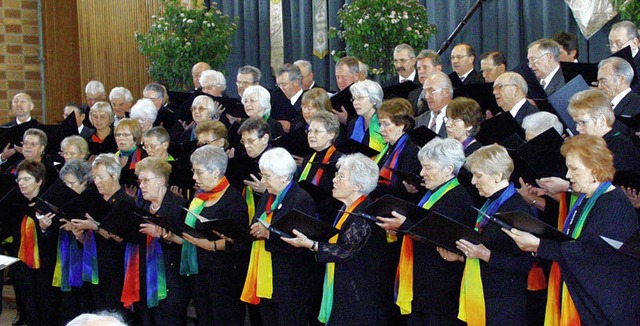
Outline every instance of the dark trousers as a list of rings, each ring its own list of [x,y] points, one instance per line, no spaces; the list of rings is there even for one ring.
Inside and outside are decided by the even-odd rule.
[[[191,294],[193,298],[196,311],[198,325],[243,325],[245,317],[245,304],[240,301],[240,297],[246,274],[235,269],[219,269],[212,268],[208,269],[201,269],[198,274],[189,277]]]
[[[39,269],[32,269],[28,267],[22,262],[18,262],[13,265],[12,276],[18,304],[23,307],[21,313],[21,319],[31,326],[48,325],[58,325],[60,296],[59,289],[51,285],[53,273],[52,267],[45,264]]]
[[[297,326],[303,326],[307,325],[308,314],[311,307],[310,303],[301,303],[297,302],[293,303],[278,303],[268,300],[262,299],[259,306],[263,326],[276,326],[280,325]]]

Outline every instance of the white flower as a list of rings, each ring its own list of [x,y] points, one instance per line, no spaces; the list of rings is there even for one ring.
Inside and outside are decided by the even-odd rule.
[[[188,47],[192,45],[191,44],[190,42],[186,42],[186,44],[184,44]]]
[[[193,23],[193,20],[192,19],[188,19],[186,22],[189,24]]]
[[[403,12],[403,19],[406,19],[404,20],[408,19],[408,14],[405,10],[405,12]]]
[[[395,10],[393,10],[390,15],[391,18],[393,18],[396,14]]]
[[[160,21],[164,21],[164,17],[159,17],[158,20]]]
[[[360,19],[359,19],[357,23],[360,24],[362,24],[363,20],[362,18]]]
[[[180,13],[180,17],[182,18],[186,16],[185,15],[184,13]]]
[[[185,18],[183,18],[182,22],[186,22],[188,20]]]
[[[216,10],[216,14],[220,15],[223,13],[219,10]]]
[[[207,23],[206,26],[208,27],[212,27],[211,23]]]
[[[412,29],[409,25],[406,29],[408,31],[412,31]]]
[[[393,18],[395,19],[391,19],[391,23],[394,24],[398,23],[399,21],[400,20]]]
[[[369,46],[368,42],[367,44],[366,42],[364,45],[364,48],[368,48]]]
[[[364,17],[365,20],[368,20],[370,16],[368,15],[370,14],[366,14]]]
[[[154,15],[151,16],[152,19],[156,19],[156,16]]]
[[[331,53],[332,56],[336,54],[336,51],[334,50],[332,50]]]

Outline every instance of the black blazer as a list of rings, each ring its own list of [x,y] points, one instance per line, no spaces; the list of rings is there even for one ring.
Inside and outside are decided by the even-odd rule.
[[[621,99],[619,103],[615,106],[614,111],[615,116],[630,116],[632,117],[640,114],[640,95],[632,91],[625,96]]]
[[[524,103],[514,118],[519,125],[522,125],[523,119],[527,116],[531,114],[539,112],[539,109],[535,106],[530,103],[525,99]]]
[[[273,288],[272,299],[268,300],[264,299],[260,302],[296,303],[309,302],[321,284],[321,280],[316,272],[318,266],[313,253],[305,248],[296,248],[283,241],[271,231],[270,237],[266,243],[266,250],[271,252],[273,277]],[[281,206],[273,212],[272,223],[276,221],[283,216],[290,210],[294,208],[315,217],[315,207],[313,199],[293,181],[292,185],[288,192],[281,202]],[[255,224],[265,210],[270,195],[264,194],[257,205],[253,222]]]
[[[558,68],[560,69],[558,70],[544,90],[545,90],[545,93],[549,96],[551,95],[563,86],[565,85],[565,81],[564,76],[562,72],[562,68]]]
[[[485,82],[484,78],[481,73],[474,69],[467,75],[467,76],[464,81],[461,82],[461,85],[477,84]],[[456,88],[460,86],[460,78],[454,70],[453,72],[452,72],[448,75],[451,81],[454,88]]]
[[[399,80],[399,75],[395,74],[391,78],[384,81],[381,86],[384,88],[397,85],[400,83]],[[413,80],[415,83],[420,85],[421,84],[419,80],[417,71],[415,71],[415,75],[413,79]]]

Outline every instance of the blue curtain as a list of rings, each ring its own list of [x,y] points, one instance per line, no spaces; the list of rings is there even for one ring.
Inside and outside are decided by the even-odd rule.
[[[471,44],[479,55],[485,51],[499,50],[505,53],[510,69],[526,59],[526,49],[528,44],[540,38],[551,37],[558,31],[569,31],[579,36],[580,62],[596,62],[608,56],[607,39],[611,24],[619,21],[617,18],[607,24],[587,41],[580,32],[571,11],[563,0],[486,0],[453,41],[453,45],[463,42]],[[270,69],[269,10],[269,0],[223,0],[217,2],[218,8],[226,14],[240,18],[238,30],[233,41],[233,49],[225,68],[227,74],[228,88],[227,93],[232,96],[236,95],[235,77],[238,67],[247,64],[259,67],[263,74],[261,84],[268,88],[274,87],[275,81]],[[337,89],[333,75],[335,63],[328,54],[323,60],[313,56],[312,33],[312,0],[303,1],[283,1],[284,58],[286,63],[305,58],[313,63],[316,80],[319,85],[331,90]],[[438,25],[439,32],[425,44],[425,48],[438,49],[476,1],[472,0],[419,0],[427,9],[430,23]],[[337,12],[348,1],[340,0],[327,0],[328,8],[329,26],[338,27]],[[329,39],[329,51],[344,49],[344,44],[336,39]],[[442,54],[446,73],[451,71],[449,62],[450,48]]]

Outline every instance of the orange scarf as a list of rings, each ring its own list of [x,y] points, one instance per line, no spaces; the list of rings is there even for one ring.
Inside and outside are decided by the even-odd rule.
[[[31,269],[40,269],[40,262],[37,231],[35,223],[33,219],[27,216],[24,216],[21,223],[21,228],[20,230],[21,234],[18,258],[24,262]]]

